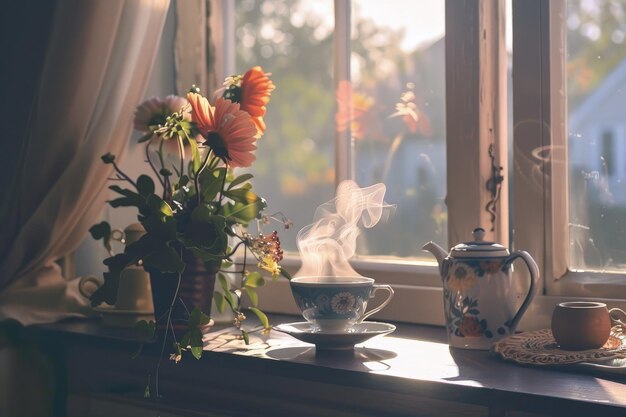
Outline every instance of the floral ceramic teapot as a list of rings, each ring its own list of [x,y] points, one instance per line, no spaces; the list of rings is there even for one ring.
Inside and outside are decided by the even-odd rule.
[[[519,322],[535,295],[539,273],[538,266],[530,255],[524,251],[517,251],[511,254],[504,246],[496,243],[483,241],[485,231],[481,227],[473,231],[474,241],[459,244],[453,247],[449,254],[442,248],[431,241],[422,248],[431,252],[438,261],[443,284],[443,289],[445,316],[450,345],[454,347],[469,349],[489,349],[495,341],[514,333]],[[516,309],[517,299],[516,288],[512,273],[512,262],[521,257],[530,271],[531,280],[528,292],[520,308]]]

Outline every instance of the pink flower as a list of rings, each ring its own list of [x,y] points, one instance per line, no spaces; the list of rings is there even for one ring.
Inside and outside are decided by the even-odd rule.
[[[167,117],[176,112],[180,111],[188,103],[185,98],[174,95],[169,95],[164,99],[157,97],[152,97],[140,104],[135,111],[134,125],[134,129],[143,132],[148,132],[153,131],[156,126],[164,124]],[[186,120],[190,120],[191,117],[188,111],[184,111],[183,115]]]
[[[196,124],[201,133],[206,139],[205,145],[209,146],[217,157],[221,159],[231,167],[249,167],[257,159],[254,155],[257,129],[251,117],[247,112],[240,110],[240,105],[219,97],[216,101],[215,106],[211,106],[206,98],[196,93],[190,92],[187,96],[192,108],[192,119]]]

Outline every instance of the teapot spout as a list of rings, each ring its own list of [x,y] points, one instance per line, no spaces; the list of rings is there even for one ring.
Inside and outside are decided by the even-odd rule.
[[[440,271],[443,264],[444,259],[446,258],[448,254],[447,253],[444,249],[437,244],[431,241],[423,245],[422,249],[429,252],[434,255],[439,265]]]

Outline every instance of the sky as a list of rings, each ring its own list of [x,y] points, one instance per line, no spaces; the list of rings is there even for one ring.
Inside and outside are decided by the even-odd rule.
[[[412,51],[421,46],[426,46],[442,37],[445,33],[445,0],[352,0],[353,16],[359,16],[373,19],[377,25],[390,27],[395,29],[404,28],[406,34],[401,48],[408,52]],[[329,0],[308,0],[302,3],[304,8],[318,15],[327,17],[326,26],[329,31],[333,26],[333,2]],[[507,22],[507,49],[511,50],[511,13],[510,0],[506,1]]]

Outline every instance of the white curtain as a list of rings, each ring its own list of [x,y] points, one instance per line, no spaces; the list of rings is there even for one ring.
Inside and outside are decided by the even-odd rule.
[[[43,69],[25,135],[21,140],[23,145],[13,186],[2,200],[3,225],[0,229],[0,320],[12,318],[25,325],[56,321],[66,317],[90,314],[89,302],[77,292],[77,279],[65,280],[56,261],[76,249],[92,225],[100,221],[99,216],[105,203],[107,180],[111,175],[111,166],[103,164],[100,157],[108,151],[120,157],[130,137],[134,108],[142,99],[156,54],[170,0],[58,0]]]

